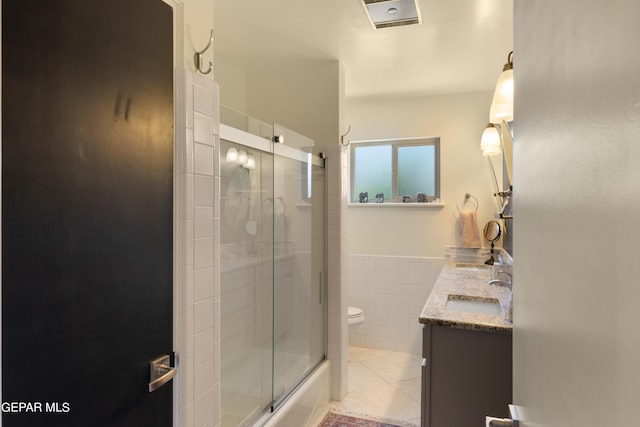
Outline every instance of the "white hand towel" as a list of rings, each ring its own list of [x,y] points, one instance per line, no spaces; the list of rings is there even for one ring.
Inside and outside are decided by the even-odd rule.
[[[474,247],[478,248],[481,247],[480,233],[478,228],[477,215],[477,211],[460,211],[458,218],[458,227],[460,242],[461,246],[468,247]]]

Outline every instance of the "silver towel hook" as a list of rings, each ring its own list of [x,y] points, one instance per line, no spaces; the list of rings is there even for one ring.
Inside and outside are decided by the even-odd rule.
[[[350,133],[351,129],[351,125],[350,124],[347,131],[345,134],[341,135],[341,142],[340,140],[341,145],[346,146],[350,145],[348,140],[345,144],[344,138]]]
[[[213,63],[209,60],[209,67],[206,71],[202,69],[203,55],[209,48],[213,41],[213,28],[210,32],[210,37],[208,43],[205,48],[201,51],[194,54],[194,58],[195,66],[198,71],[203,74],[208,74],[212,71],[213,67]]]

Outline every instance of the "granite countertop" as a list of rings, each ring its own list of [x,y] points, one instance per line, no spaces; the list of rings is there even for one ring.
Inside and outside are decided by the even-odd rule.
[[[505,318],[511,291],[508,287],[486,284],[492,277],[492,270],[490,266],[457,264],[452,263],[444,266],[423,309],[419,319],[420,323],[464,329],[512,334],[512,323]],[[450,295],[457,295],[456,299],[469,299],[474,300],[497,299],[502,309],[502,315],[498,316],[488,314],[450,311],[445,308]]]

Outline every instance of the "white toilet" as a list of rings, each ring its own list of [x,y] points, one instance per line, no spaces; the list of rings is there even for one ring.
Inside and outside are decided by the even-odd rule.
[[[362,309],[357,307],[348,306],[348,317],[349,339],[349,345],[353,344],[351,338],[354,334],[354,329],[360,324],[364,322],[364,314]]]
[[[354,325],[362,323],[365,320],[363,311],[361,308],[350,306],[348,306],[348,325]]]

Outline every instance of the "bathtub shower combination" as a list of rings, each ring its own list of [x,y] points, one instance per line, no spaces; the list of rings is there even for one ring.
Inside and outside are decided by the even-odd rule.
[[[260,123],[262,137],[225,125],[221,125],[220,165],[221,175],[220,187],[221,355],[221,422],[223,427],[262,424],[325,359],[327,338],[325,219],[324,161],[316,154],[312,154],[313,141],[276,125],[268,127]]]

